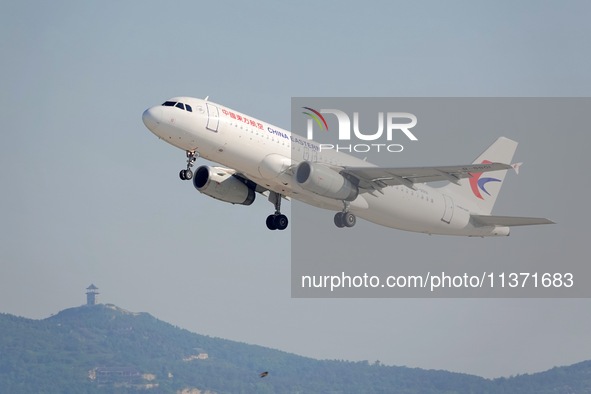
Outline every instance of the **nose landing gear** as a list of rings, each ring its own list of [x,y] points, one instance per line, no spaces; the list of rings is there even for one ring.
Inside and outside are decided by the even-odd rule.
[[[194,164],[194,163],[199,156],[198,152],[192,151],[186,151],[187,161],[187,167],[179,172],[179,176],[181,180],[191,180],[193,176],[193,172],[191,168]]]

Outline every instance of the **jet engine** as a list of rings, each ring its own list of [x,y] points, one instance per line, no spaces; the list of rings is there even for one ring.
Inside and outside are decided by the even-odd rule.
[[[193,179],[193,183],[196,189],[202,193],[219,200],[234,204],[248,205],[252,204],[255,198],[255,191],[247,186],[244,182],[225,169],[220,167],[201,166],[196,171]]]
[[[295,174],[296,181],[303,189],[321,196],[339,200],[352,201],[356,199],[359,192],[357,186],[339,173],[324,165],[307,161],[304,161],[297,166]]]

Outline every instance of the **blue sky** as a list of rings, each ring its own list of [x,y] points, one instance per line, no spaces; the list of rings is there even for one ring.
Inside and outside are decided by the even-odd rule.
[[[501,97],[590,96],[589,4],[585,2],[466,2],[301,2],[290,4],[271,2],[53,2],[24,2],[5,3],[0,19],[1,78],[0,103],[4,141],[0,146],[0,216],[0,311],[40,319],[62,309],[84,303],[84,289],[92,282],[100,288],[100,301],[135,311],[147,311],[159,318],[195,332],[263,345],[317,358],[380,361],[386,364],[452,370],[490,377],[538,371],[591,358],[589,300],[520,300],[290,299],[290,233],[269,233],[263,224],[272,207],[261,199],[249,207],[230,206],[201,195],[176,175],[184,163],[184,153],[157,140],[141,123],[142,110],[175,95],[206,97],[288,129],[290,122],[291,96],[496,96]],[[533,213],[564,220],[558,237],[569,240],[563,258],[585,259],[588,212],[576,212],[577,195],[587,196],[590,188],[568,170],[564,180],[550,179],[542,188],[547,195],[533,195],[546,211]],[[524,136],[516,157],[536,159],[531,147],[547,149],[555,165],[583,163],[589,138],[583,131],[567,136]],[[455,164],[457,158],[469,160],[491,141],[470,137],[463,147],[453,143],[433,158],[432,164]],[[392,242],[423,244],[425,237],[392,231]],[[514,232],[509,245],[518,249],[519,239],[535,239],[540,230]],[[542,179],[533,166],[523,170],[524,182]],[[417,157],[400,157],[400,165],[416,165]]]

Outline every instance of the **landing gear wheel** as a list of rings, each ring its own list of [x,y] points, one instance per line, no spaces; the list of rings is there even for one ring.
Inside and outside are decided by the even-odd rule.
[[[348,227],[353,227],[356,223],[356,216],[353,214],[349,212],[337,212],[334,217],[334,221],[335,225],[339,228]]]
[[[356,216],[353,214],[349,212],[345,212],[342,216],[344,226],[351,228],[352,227],[356,224]]]
[[[339,228],[343,228],[345,225],[343,218],[343,212],[337,212],[334,217],[334,221],[335,225]]]
[[[269,215],[266,220],[266,224],[268,229],[273,230],[285,230],[288,226],[288,219],[285,215],[281,214],[272,214],[274,215]]]
[[[267,228],[271,230],[285,230],[288,226],[288,218],[280,212],[281,204],[281,200],[282,196],[276,192],[270,191],[268,199],[269,199],[269,202],[273,203],[275,208],[275,213],[267,217],[266,222]]]
[[[193,176],[193,172],[190,169],[180,170],[179,176],[181,180],[191,180]]]
[[[280,215],[276,215],[274,218],[274,224],[277,230],[283,230],[287,228],[288,226],[288,219],[285,215],[281,214]]]
[[[191,169],[191,168],[196,160],[199,156],[198,152],[188,151],[186,152],[187,160],[187,168],[180,171],[179,174],[179,178],[182,180],[191,180],[193,177],[193,173]]]
[[[277,228],[276,224],[275,223],[275,215],[269,215],[266,220],[266,224],[268,229],[271,230],[276,230]]]

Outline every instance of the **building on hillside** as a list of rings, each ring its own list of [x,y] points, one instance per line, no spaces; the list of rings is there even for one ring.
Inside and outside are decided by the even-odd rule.
[[[142,377],[141,373],[136,369],[132,367],[98,367],[90,370],[88,376],[91,381],[96,381],[99,385],[114,384],[134,384],[141,383]]]
[[[89,306],[96,305],[96,297],[99,293],[98,292],[98,288],[93,284],[86,288],[87,292],[86,291],[87,298],[87,305]]]

